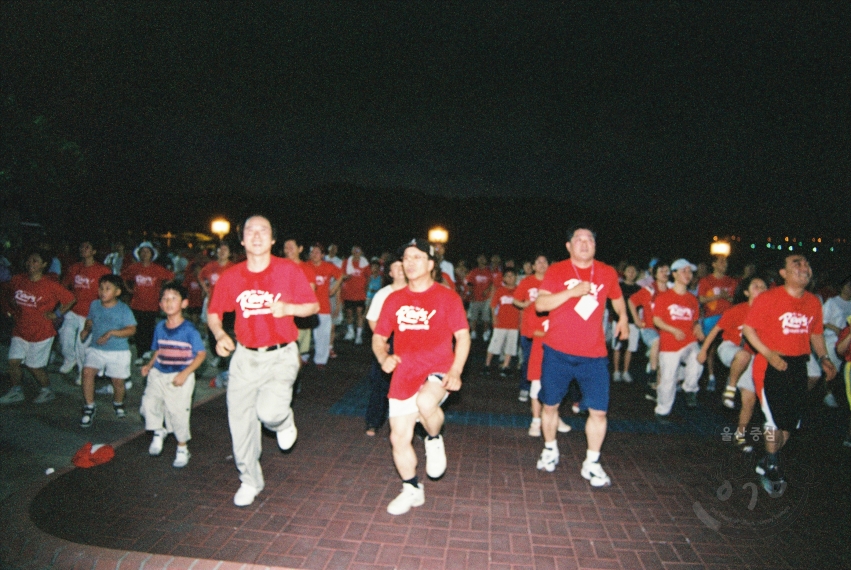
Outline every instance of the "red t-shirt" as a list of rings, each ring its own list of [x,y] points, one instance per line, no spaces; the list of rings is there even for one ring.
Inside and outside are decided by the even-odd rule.
[[[492,297],[491,307],[496,309],[495,328],[504,329],[512,329],[517,330],[520,326],[520,310],[514,304],[515,294],[516,288],[510,288],[502,286],[497,289]]]
[[[248,270],[247,261],[236,264],[220,275],[208,306],[208,313],[217,315],[221,319],[226,312],[236,311],[235,333],[238,342],[249,348],[259,348],[277,344],[285,344],[297,340],[298,332],[292,316],[277,318],[272,316],[270,306],[272,302],[280,300],[287,303],[300,304],[317,302],[316,297],[303,273],[296,264],[289,260],[272,256],[268,267],[261,272],[255,273]]]
[[[463,302],[467,303],[472,300],[472,286],[466,279],[457,281],[455,287],[456,291],[461,298]]]
[[[576,267],[570,259],[553,264],[549,267],[538,290],[556,293],[569,289],[582,281],[592,282],[592,293],[581,298],[572,298],[553,310],[549,312],[549,329],[544,339],[544,344],[560,352],[576,356],[597,358],[607,356],[607,351],[602,322],[607,299],[622,299],[622,294],[615,269],[607,264],[594,260],[591,266],[584,268]]]
[[[74,300],[74,295],[55,280],[44,276],[37,281],[31,281],[28,275],[20,274],[12,277],[10,282],[15,320],[12,336],[20,338],[28,342],[38,342],[46,340],[56,335],[56,330],[52,321],[44,317],[45,313],[52,311],[60,304],[64,305]]]
[[[63,283],[66,287],[70,287],[76,299],[76,304],[72,307],[72,311],[76,314],[83,317],[87,317],[91,302],[98,298],[99,279],[103,276],[111,273],[110,269],[106,266],[96,262],[92,265],[87,267],[83,262],[78,262],[70,266],[66,275]]]
[[[374,333],[384,337],[394,336],[394,353],[402,359],[393,373],[388,397],[401,400],[407,399],[415,395],[430,373],[447,373],[454,362],[453,337],[456,332],[469,327],[460,297],[453,291],[436,283],[424,292],[413,292],[407,287],[391,293],[384,303]]]
[[[351,276],[343,282],[341,289],[341,298],[345,301],[365,301],[366,297],[366,290],[370,268],[369,262],[365,258],[361,257],[358,265],[355,264],[353,258],[349,257],[344,262],[342,268],[344,274]]]
[[[342,270],[332,263],[325,261],[321,261],[319,265],[311,264],[315,274],[315,278],[314,282],[316,286],[315,293],[320,305],[319,314],[331,314],[330,297],[330,289],[332,279],[341,279],[342,275]]]
[[[474,268],[467,274],[467,280],[472,286],[473,291],[472,296],[472,301],[479,302],[488,300],[488,290],[493,282],[492,274],[489,268]]]
[[[212,296],[215,285],[223,272],[234,265],[233,261],[228,260],[224,266],[220,265],[218,261],[215,260],[208,263],[203,267],[198,276],[198,279],[207,283],[209,290],[209,295]]]
[[[126,282],[134,284],[133,296],[130,305],[133,310],[149,312],[158,312],[160,292],[163,283],[174,278],[174,273],[155,263],[145,266],[141,263],[134,263],[122,270],[121,277]]]
[[[841,330],[837,340],[837,345],[851,334],[851,327],[847,326]],[[842,358],[847,362],[851,362],[851,344],[850,344],[844,355],[837,355]]]
[[[192,269],[188,267],[185,275],[183,285],[187,290],[188,308],[202,308],[203,304],[203,291]]]
[[[632,295],[629,299],[637,309],[642,309],[645,327],[655,328],[653,321],[653,309],[656,297],[659,293],[655,282],[650,285],[644,286],[638,291]]]
[[[738,280],[732,277],[726,275],[720,278],[717,278],[711,274],[699,280],[698,287],[698,296],[705,297],[711,294],[718,295],[724,291],[732,298],[738,285]],[[703,304],[704,312],[704,317],[709,317],[721,314],[733,305],[725,299],[719,298]]]
[[[750,309],[750,304],[746,302],[735,305],[723,313],[716,326],[723,330],[722,339],[729,341],[739,346],[742,344],[742,330],[745,319]]]
[[[792,297],[784,287],[776,287],[761,294],[754,301],[744,323],[754,329],[759,338],[768,348],[785,356],[798,356],[810,354],[810,334],[823,334],[823,318],[821,304],[816,296],[806,291],[801,298]]]
[[[542,323],[548,317],[544,316],[538,316],[534,303],[538,295],[538,290],[543,280],[539,280],[534,274],[524,278],[517,287],[514,292],[514,298],[521,302],[530,301],[530,304],[522,310],[520,334],[525,337],[531,338],[536,330],[542,330]]]
[[[653,315],[660,318],[663,322],[680,330],[685,333],[685,338],[679,342],[670,332],[660,329],[660,352],[676,352],[696,340],[693,329],[695,324],[699,319],[699,304],[697,298],[690,293],[679,294],[673,289],[669,289],[657,295],[654,304]]]

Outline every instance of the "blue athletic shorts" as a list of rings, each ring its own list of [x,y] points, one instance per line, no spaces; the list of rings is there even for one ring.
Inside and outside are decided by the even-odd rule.
[[[607,411],[609,400],[609,384],[608,357],[597,358],[576,356],[563,353],[545,345],[542,367],[541,388],[538,398],[544,405],[558,405],[566,395],[571,380],[575,379],[579,384],[582,394],[581,408],[602,411]]]

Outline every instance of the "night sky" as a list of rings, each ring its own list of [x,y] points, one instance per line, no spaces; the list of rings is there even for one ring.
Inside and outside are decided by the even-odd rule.
[[[703,232],[847,234],[851,223],[848,201],[851,179],[851,5],[847,2],[692,3],[688,2],[414,4],[410,3],[215,2],[2,2],[2,89],[25,113],[48,116],[59,133],[83,147],[89,172],[84,187],[72,191],[89,212],[98,211],[98,195],[133,205],[160,200],[164,192],[209,203],[209,211],[236,211],[246,195],[276,203],[316,187],[348,188],[354,201],[372,189],[398,192],[403,189],[456,198],[481,197],[505,200],[553,199],[573,210],[606,215],[609,228],[623,221],[645,242],[658,241],[658,225],[676,224]],[[331,217],[345,218],[344,208],[331,211]]]

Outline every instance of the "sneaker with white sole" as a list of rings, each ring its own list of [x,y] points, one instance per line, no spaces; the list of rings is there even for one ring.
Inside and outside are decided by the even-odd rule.
[[[631,383],[633,382],[633,378],[629,372],[627,371],[626,371],[622,373],[622,378],[623,382],[627,383]]]
[[[426,437],[424,442],[426,458],[426,473],[430,478],[435,479],[442,477],[446,470],[447,462],[442,434],[434,438]]]
[[[559,451],[545,447],[542,452],[537,464],[537,469],[549,472],[553,472],[559,462]]]
[[[519,390],[518,401],[524,402],[524,403],[529,401],[529,390]]]
[[[73,370],[76,365],[76,361],[69,361],[71,362],[67,362],[63,363],[59,370],[60,374],[64,375],[69,373]]]
[[[424,488],[421,482],[417,487],[404,482],[401,492],[394,500],[390,502],[387,508],[387,512],[392,515],[401,515],[406,513],[413,507],[418,507],[423,505],[425,501],[424,492]]]
[[[165,439],[168,433],[164,430],[155,430],[154,434],[148,451],[150,456],[159,456],[162,452]]]
[[[94,417],[96,412],[96,407],[93,405],[85,405],[82,410],[82,416],[80,422],[80,427],[84,428],[88,428],[92,426]]]
[[[621,372],[617,371],[613,373],[612,378],[614,382],[621,382],[622,380],[622,376]]]
[[[837,408],[840,406],[832,392],[828,392],[824,398],[823,402],[827,407],[832,408]]]
[[[126,418],[126,411],[123,403],[117,404],[119,403],[113,403],[114,412],[117,419],[121,419]]]
[[[278,431],[276,435],[278,446],[282,451],[289,451],[295,443],[297,439],[297,429],[293,420],[290,427],[283,429],[285,430]]]
[[[561,419],[560,417],[557,429],[558,433],[567,433],[571,431],[572,427]]]
[[[52,389],[48,387],[42,387],[39,393],[33,401],[34,404],[42,404],[47,403],[55,399],[56,395]]]
[[[491,336],[491,330],[489,329],[485,331],[482,336],[483,341],[488,342]]]
[[[235,495],[233,500],[235,505],[240,507],[251,505],[259,492],[257,489],[252,486],[245,483],[242,483]]]
[[[106,385],[96,390],[95,393],[99,395],[110,395],[114,394],[114,388],[111,383]]]
[[[345,341],[353,341],[355,338],[355,332],[353,327],[349,326],[345,335],[344,338]]]
[[[13,386],[4,396],[0,397],[0,405],[5,405],[23,402],[25,400],[25,396],[23,390],[21,386]]]
[[[528,432],[529,437],[541,437],[542,434],[541,423],[540,421],[536,422],[533,421],[530,425]]]
[[[187,446],[178,446],[176,452],[175,458],[172,464],[173,468],[180,468],[185,467],[188,463],[191,456]]]
[[[592,487],[602,487],[611,485],[611,481],[609,477],[603,469],[599,462],[593,462],[586,460],[582,463],[581,473],[582,477],[589,481]]]

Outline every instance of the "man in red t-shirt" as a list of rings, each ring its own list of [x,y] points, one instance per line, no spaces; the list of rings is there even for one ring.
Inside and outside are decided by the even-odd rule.
[[[783,494],[786,485],[779,459],[779,452],[788,440],[792,431],[798,428],[806,400],[808,380],[807,365],[812,349],[819,361],[828,381],[832,380],[837,371],[827,354],[823,331],[822,305],[816,296],[806,291],[812,277],[812,270],[805,256],[793,253],[783,257],[779,273],[784,280],[783,287],[775,287],[762,294],[754,301],[743,326],[743,336],[758,353],[754,358],[753,369],[754,386],[765,417],[765,442],[766,454],[757,465],[756,471],[762,478],[763,486],[772,498]]]
[[[162,284],[174,278],[174,273],[155,263],[158,256],[158,251],[150,241],[144,241],[132,252],[137,262],[122,269],[121,278],[125,281],[132,296],[130,306],[138,323],[135,336],[137,353],[137,358],[134,364],[140,366],[144,364],[154,354],[149,350],[152,345],[155,325],[160,310],[159,301]]]
[[[674,280],[674,287],[656,296],[653,308],[653,321],[659,332],[659,372],[657,386],[657,404],[655,408],[656,419],[664,424],[668,422],[667,418],[674,403],[677,389],[677,372],[681,364],[685,364],[685,376],[683,387],[687,407],[694,409],[697,405],[698,382],[704,368],[696,358],[701,349],[697,341],[703,341],[704,336],[700,326],[698,301],[688,290],[688,286],[692,279],[696,266],[684,259],[678,259],[671,264],[671,274]]]
[[[67,313],[58,332],[61,349],[64,360],[59,372],[67,375],[76,365],[78,369],[78,382],[80,384],[87,343],[80,340],[80,334],[83,330],[91,302],[98,298],[98,285],[100,277],[111,273],[108,267],[95,261],[96,251],[90,241],[83,241],[79,247],[81,261],[69,266],[62,283],[71,290],[77,300],[71,311]]]
[[[487,265],[487,257],[481,253],[477,258],[477,267],[468,272],[466,279],[472,288],[472,298],[469,305],[468,317],[471,334],[471,339],[475,340],[477,336],[477,329],[480,321],[483,325],[483,338],[486,342],[490,337],[490,328],[491,316],[489,304],[489,300],[495,286],[493,279],[493,273]]]
[[[732,306],[733,299],[739,280],[726,275],[728,267],[727,257],[719,255],[714,258],[712,263],[713,273],[702,278],[698,283],[698,299],[703,311],[701,324],[704,335],[708,335],[723,313]],[[714,373],[714,362],[719,341],[710,345],[707,360],[707,366],[709,374],[707,385],[707,391],[714,391],[716,387],[716,379]]]
[[[544,339],[544,351],[539,399],[543,405],[542,424],[545,446],[537,465],[538,469],[553,472],[559,460],[556,436],[559,421],[558,406],[567,393],[570,382],[574,379],[579,383],[583,396],[581,405],[589,411],[585,429],[587,442],[586,458],[582,465],[581,474],[594,487],[609,486],[611,481],[599,462],[601,448],[606,435],[609,392],[608,354],[603,329],[603,322],[606,299],[610,299],[614,310],[618,316],[616,331],[618,338],[625,340],[629,334],[625,303],[618,281],[618,275],[613,267],[595,260],[596,248],[596,235],[586,226],[577,226],[568,231],[566,247],[571,258],[550,266],[539,289],[535,305],[537,312],[549,312],[549,327]]]
[[[322,258],[324,253],[322,244],[316,243],[310,248],[309,259],[315,274],[315,292],[319,303],[318,324],[313,330],[314,350],[314,363],[320,371],[325,368],[330,355],[332,326],[331,299],[337,295],[342,283],[342,269]]]
[[[402,264],[408,283],[407,287],[391,293],[384,303],[373,334],[372,349],[383,371],[392,374],[389,393],[389,418],[394,464],[403,481],[402,492],[388,505],[387,512],[397,516],[425,503],[424,489],[417,476],[417,458],[412,443],[415,424],[419,420],[428,434],[425,440],[426,472],[431,479],[439,479],[446,471],[446,456],[441,432],[445,416],[440,406],[450,392],[461,388],[461,376],[471,344],[467,320],[460,297],[453,291],[436,283],[431,275],[434,268],[434,251],[426,240],[415,239],[403,246]],[[388,338],[393,334],[393,355],[389,352]]]
[[[237,264],[223,273],[216,284],[208,309],[208,325],[216,341],[216,352],[224,358],[234,353],[230,363],[227,391],[228,419],[233,445],[234,460],[240,473],[241,486],[234,497],[234,504],[246,507],[264,487],[264,480],[259,461],[262,449],[261,425],[276,433],[279,447],[285,451],[291,449],[298,437],[291,407],[293,386],[300,368],[297,343],[298,333],[293,317],[307,317],[316,313],[320,306],[303,272],[292,261],[272,256],[270,252],[275,241],[271,222],[264,216],[251,216],[244,224],[242,244],[246,253],[246,261]],[[237,345],[222,327],[222,315],[230,311],[236,311],[235,333]]]
[[[25,397],[22,387],[22,366],[27,367],[40,385],[41,390],[32,403],[47,403],[55,398],[46,369],[56,331],[53,321],[66,315],[76,301],[73,294],[53,279],[44,275],[52,258],[43,250],[35,250],[27,256],[25,266],[27,273],[13,276],[7,289],[11,297],[6,304],[9,308],[6,316],[15,319],[8,353],[9,375],[11,389],[0,398],[0,404],[4,405],[23,402]]]
[[[362,339],[366,301],[366,292],[370,267],[368,260],[362,256],[361,246],[352,246],[351,256],[342,263],[343,283],[341,289],[341,297],[343,301],[347,330],[344,340],[353,341],[357,346],[363,343]]]

